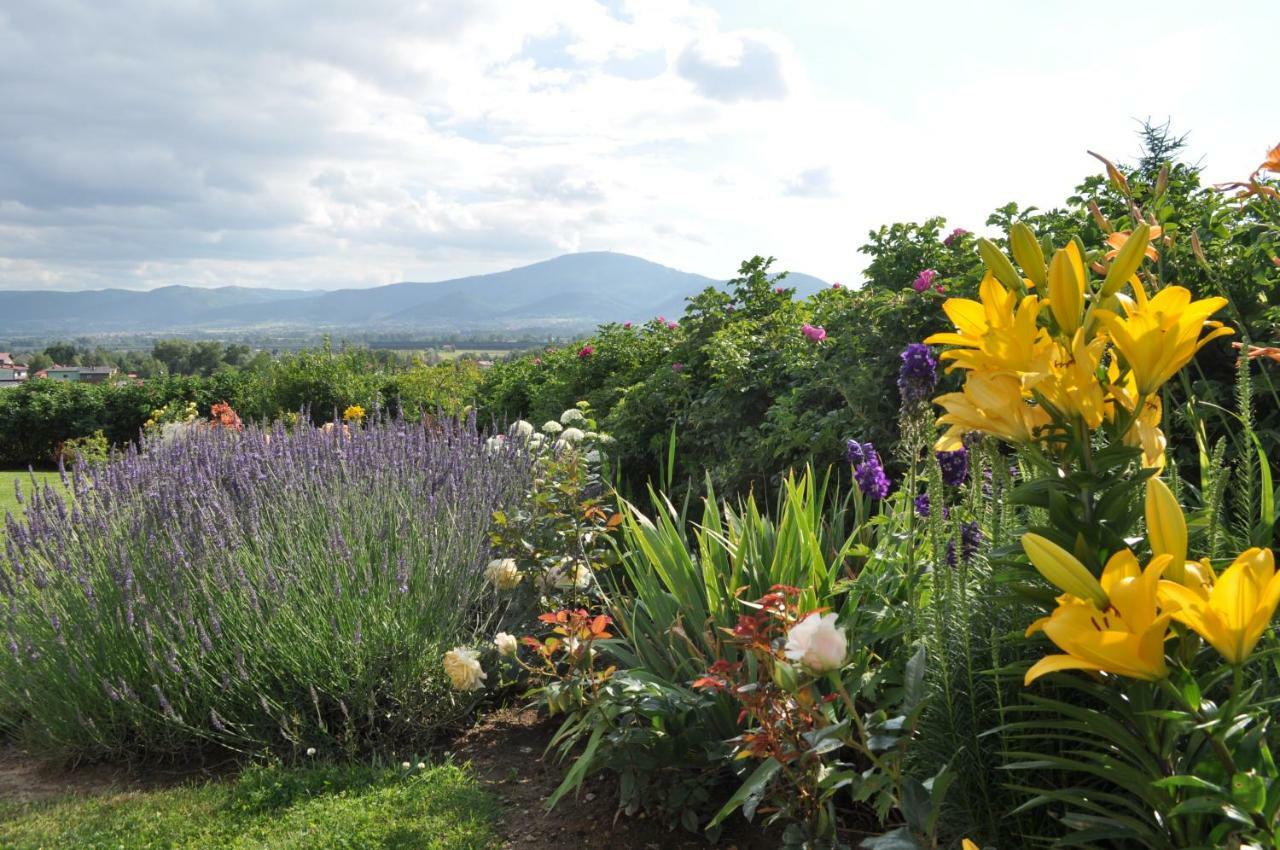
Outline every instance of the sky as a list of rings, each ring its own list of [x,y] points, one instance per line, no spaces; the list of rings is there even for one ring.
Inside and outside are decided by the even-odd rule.
[[[856,250],[879,224],[944,215],[950,225],[981,231],[987,213],[1006,202],[1052,207],[1098,166],[1086,149],[1121,160],[1136,157],[1139,119],[1171,120],[1211,182],[1244,177],[1280,138],[1274,87],[1274,42],[1280,11],[1275,1],[1133,3],[915,2],[796,0],[274,0],[86,0],[0,0],[0,290],[233,285],[304,289],[372,286],[405,280],[438,280],[505,269],[571,252],[609,249],[715,277],[730,277],[741,260],[759,253],[778,257],[779,267],[855,285],[866,258]]]

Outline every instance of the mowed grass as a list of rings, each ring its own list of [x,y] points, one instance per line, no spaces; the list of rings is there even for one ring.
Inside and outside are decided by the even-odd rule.
[[[0,535],[3,535],[4,528],[3,519],[6,513],[13,513],[16,517],[22,513],[22,507],[16,500],[15,481],[20,481],[24,497],[32,492],[31,472],[25,471],[0,471]],[[41,487],[47,482],[55,486],[61,486],[60,477],[57,472],[38,471],[34,473],[37,481]]]
[[[499,845],[496,803],[466,768],[448,763],[410,771],[364,767],[252,768],[233,780],[207,782],[164,790],[66,798],[55,802],[19,805],[0,803],[0,847],[4,850],[119,850],[205,850],[212,848],[279,850],[330,848],[337,850],[488,850]]]

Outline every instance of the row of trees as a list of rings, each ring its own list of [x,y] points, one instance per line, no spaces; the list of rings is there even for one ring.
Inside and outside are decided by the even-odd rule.
[[[481,375],[478,365],[468,360],[432,365],[389,362],[381,353],[355,348],[335,351],[327,347],[283,355],[254,368],[227,366],[207,375],[166,375],[139,382],[120,382],[97,385],[36,380],[0,393],[0,468],[49,464],[63,442],[101,432],[112,445],[122,446],[137,438],[147,420],[160,408],[194,402],[201,415],[207,415],[215,403],[228,402],[246,419],[256,421],[289,418],[305,409],[316,424],[329,421],[353,404],[412,417],[425,413],[458,413],[474,399]]]

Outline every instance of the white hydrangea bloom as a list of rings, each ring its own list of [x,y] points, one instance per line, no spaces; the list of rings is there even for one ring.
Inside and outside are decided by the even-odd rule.
[[[509,427],[508,432],[510,436],[525,439],[529,438],[534,432],[534,426],[530,422],[523,420],[518,420]]]
[[[550,420],[542,425],[542,431],[548,434],[554,435],[559,433],[563,430],[563,426],[558,422],[554,420]]]
[[[581,410],[575,408],[571,408],[564,411],[561,416],[560,421],[562,424],[567,425],[578,422],[581,422],[586,418]]]

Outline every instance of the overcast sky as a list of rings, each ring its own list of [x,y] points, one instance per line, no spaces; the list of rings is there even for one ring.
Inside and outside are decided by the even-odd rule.
[[[68,289],[186,284],[324,288],[439,279],[507,268],[569,252],[612,249],[721,278],[751,254],[774,254],[784,267],[854,284],[864,260],[856,251],[870,228],[892,221],[945,214],[952,225],[979,230],[988,211],[1007,201],[1051,206],[1097,166],[1085,148],[1122,158],[1136,154],[1135,118],[1172,118],[1213,181],[1245,176],[1280,137],[1274,64],[1280,9],[1275,0],[1251,2],[1072,3],[624,0],[359,0],[226,0],[0,0],[0,288]]]

